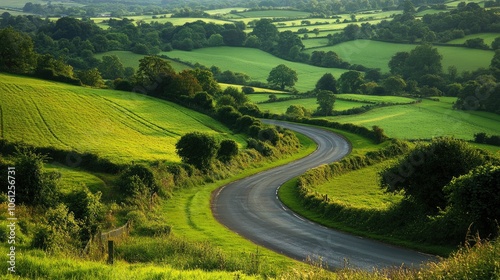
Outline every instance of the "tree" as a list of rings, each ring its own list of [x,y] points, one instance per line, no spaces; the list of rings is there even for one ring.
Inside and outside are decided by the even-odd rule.
[[[174,74],[175,72],[168,61],[156,56],[147,56],[139,60],[139,67],[135,75],[136,82],[141,85],[147,89],[153,89],[159,85],[166,76]]]
[[[475,168],[468,173],[452,180],[444,189],[448,196],[450,211],[463,226],[464,231],[471,225],[473,232],[479,231],[480,235],[484,237],[488,237],[492,234],[496,233],[500,216],[500,166],[486,165]]]
[[[435,213],[440,209],[444,209],[446,205],[446,200],[444,188],[453,178],[467,173],[474,168],[484,163],[486,158],[476,149],[468,144],[464,141],[451,138],[439,138],[434,140],[428,145],[419,145],[411,152],[395,164],[385,169],[380,173],[381,177],[381,184],[382,188],[389,192],[403,192],[406,199],[425,206],[426,210]]]
[[[337,93],[337,89],[336,84],[337,84],[336,80],[332,74],[330,73],[325,73],[318,81],[315,86],[316,90],[326,90],[330,91],[334,93]]]
[[[119,78],[123,78],[124,76],[125,71],[124,66],[119,58],[115,55],[107,55],[102,57],[102,61],[98,66],[99,71],[100,71],[103,78],[113,80]]]
[[[211,46],[220,46],[224,45],[224,40],[222,36],[223,35],[217,34],[213,34],[209,37],[208,42],[208,44]]]
[[[424,45],[418,46],[410,52],[409,55],[405,61],[403,75],[403,77],[413,79],[419,81],[422,76],[426,74],[440,74],[442,71],[442,66],[441,62],[442,58],[437,49],[430,46],[432,45]]]
[[[22,188],[16,188],[16,202],[31,206],[40,206],[46,208],[54,207],[59,201],[60,194],[59,189],[58,182],[60,174],[53,172],[45,172],[44,167],[44,163],[47,159],[45,155],[38,154],[31,150],[27,149],[17,150],[15,157],[16,174],[23,175],[21,176],[16,176],[16,186],[22,186]]]
[[[343,93],[356,93],[364,82],[363,75],[361,72],[357,71],[351,71],[353,70],[345,72],[340,76],[339,81],[342,94]]]
[[[16,73],[25,73],[29,72],[33,69],[36,62],[34,48],[32,39],[26,34],[16,31],[11,27],[0,29],[0,71]]]
[[[188,133],[182,136],[176,144],[176,151],[177,153],[184,163],[190,164],[201,170],[205,171],[209,169],[216,154],[219,148],[219,146],[214,137],[209,135],[205,133],[197,132],[191,132],[193,133]]]
[[[388,64],[390,69],[390,72],[395,75],[403,75],[404,70],[406,61],[410,55],[409,52],[397,52],[391,59]]]
[[[498,38],[495,38],[491,45],[491,48],[494,50],[500,49],[500,37],[496,37]]]
[[[77,77],[82,83],[82,84],[94,87],[101,87],[105,84],[98,69],[97,68],[93,68],[91,69],[85,70],[77,72]]]
[[[317,95],[317,102],[319,106],[317,110],[318,114],[325,115],[325,116],[330,115],[332,114],[333,110],[333,108],[336,98],[333,92],[325,90],[320,90]]]
[[[279,86],[280,89],[283,90],[288,86],[289,87],[293,87],[298,80],[297,73],[297,72],[283,64],[281,64],[271,70],[267,79],[268,82],[276,86]]]
[[[218,159],[223,162],[226,163],[232,160],[238,153],[238,145],[234,140],[230,139],[226,139],[221,141],[220,146],[217,152],[217,159]]]
[[[385,90],[385,92],[389,95],[399,95],[406,87],[406,82],[399,76],[391,76],[389,77],[383,81],[383,86]]]
[[[193,70],[190,70],[190,73],[196,78],[202,89],[204,91],[210,94],[210,95],[214,95],[219,92],[221,91],[219,84],[215,80],[212,72],[208,70],[197,68]]]
[[[271,50],[279,37],[279,32],[277,28],[273,23],[271,19],[262,19],[257,21],[253,30],[250,34],[257,36],[260,42],[260,47],[266,50]]]

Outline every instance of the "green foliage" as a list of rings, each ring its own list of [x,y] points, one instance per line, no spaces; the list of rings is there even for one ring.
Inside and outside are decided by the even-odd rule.
[[[352,70],[342,74],[339,79],[340,87],[340,92],[343,93],[357,93],[361,86],[364,82],[363,73],[362,73],[358,71],[352,71]]]
[[[233,140],[229,139],[225,139],[220,142],[220,146],[217,152],[217,159],[225,163],[230,162],[237,154],[238,156],[238,147],[237,143]]]
[[[194,132],[183,135],[179,140],[176,145],[176,149],[177,153],[181,158],[183,162],[193,165],[199,169],[205,171],[209,169],[216,154],[218,149],[218,144],[215,139],[211,136],[207,134],[199,132]]]
[[[17,31],[11,27],[0,29],[0,71],[16,73],[25,73],[29,72],[34,68],[35,62],[35,53],[32,39],[26,34]]]
[[[448,194],[448,201],[451,213],[462,227],[463,230],[470,226],[470,230],[475,233],[476,232],[482,236],[487,237],[498,234],[498,226],[500,215],[500,166],[484,165],[472,170],[468,173],[459,177],[453,178],[449,184],[444,187],[444,191]]]
[[[279,87],[282,91],[283,90],[287,87],[293,87],[297,81],[298,80],[297,73],[297,72],[283,64],[281,64],[276,67],[272,69],[268,76],[267,81],[272,84]]]
[[[73,251],[79,247],[81,243],[76,239],[74,237],[79,235],[80,228],[73,215],[64,204],[58,204],[55,208],[51,208],[45,213],[46,221],[39,226],[33,238],[31,245],[34,248],[38,248],[52,253],[68,251]]]
[[[102,193],[100,191],[94,194],[93,195],[85,185],[81,189],[75,190],[67,196],[69,210],[74,214],[75,220],[80,221],[81,227],[80,241],[84,242],[88,241],[98,230],[104,219],[104,206],[101,202]]]
[[[197,68],[195,69],[190,71],[190,72],[196,79],[200,85],[203,91],[204,91],[213,96],[214,95],[221,91],[219,84],[215,81],[212,71]]]
[[[155,181],[154,173],[147,167],[143,165],[139,164],[133,164],[123,171],[123,172],[120,176],[120,187],[122,192],[127,196],[132,195],[139,190],[137,184],[137,179],[141,181],[141,182],[149,193],[151,194],[158,191],[158,187]]]
[[[311,113],[304,107],[300,105],[290,105],[287,109],[285,113],[286,115],[291,117],[296,118],[310,117],[311,115]]]
[[[16,189],[16,202],[32,206],[39,206],[47,208],[57,205],[60,195],[58,184],[59,174],[52,172],[45,172],[43,165],[47,158],[44,155],[38,154],[31,150],[27,149],[19,149],[15,156],[16,173],[22,175],[16,177],[16,184],[23,187]]]
[[[139,67],[135,75],[136,82],[146,88],[149,88],[157,86],[165,76],[171,75],[174,71],[169,62],[157,56],[146,56],[139,61]]]
[[[106,55],[102,57],[102,62],[100,63],[99,64],[98,68],[102,75],[104,79],[111,79],[113,80],[119,78],[123,78],[125,73],[125,69],[119,57],[115,55]],[[145,67],[145,65],[142,66]]]
[[[337,93],[337,85],[336,80],[332,74],[330,73],[325,73],[318,81],[316,84],[315,89],[318,90],[325,90],[330,91],[334,93]]]
[[[317,110],[317,114],[327,116],[327,115],[331,115],[333,111],[334,105],[336,98],[332,91],[324,90],[320,90],[317,94],[317,102],[319,106]]]
[[[77,72],[76,76],[82,83],[82,84],[94,87],[100,87],[104,86],[104,82],[98,69],[97,68],[94,68],[90,69]]]
[[[272,127],[268,127],[268,128],[261,129],[258,134],[259,141],[260,140],[266,142],[268,141],[269,142],[273,145],[275,146],[278,142],[280,139],[280,135],[278,131],[278,130]]]
[[[463,141],[450,138],[439,138],[434,140],[428,145],[419,145],[410,153],[394,165],[381,172],[381,186],[389,192],[402,192],[407,199],[414,201],[426,207],[428,211],[435,212],[439,209],[444,209],[446,205],[446,200],[445,193],[443,189],[453,178],[467,173],[472,169],[484,163],[486,159],[480,152]]]

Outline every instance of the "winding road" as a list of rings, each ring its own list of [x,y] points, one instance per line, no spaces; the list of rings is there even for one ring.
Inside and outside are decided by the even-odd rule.
[[[213,214],[218,221],[233,231],[257,244],[300,261],[305,261],[308,257],[314,260],[321,256],[323,262],[327,264],[330,269],[340,268],[346,266],[370,270],[374,268],[381,268],[397,266],[418,266],[430,260],[436,260],[433,256],[336,231],[307,220],[297,215],[281,203],[277,196],[278,188],[285,182],[317,166],[339,160],[350,153],[351,148],[349,143],[340,136],[325,130],[285,122],[265,120],[266,123],[270,123],[299,132],[313,139],[318,145],[317,150],[310,155],[286,165],[253,175],[220,188],[213,196],[211,205]]]

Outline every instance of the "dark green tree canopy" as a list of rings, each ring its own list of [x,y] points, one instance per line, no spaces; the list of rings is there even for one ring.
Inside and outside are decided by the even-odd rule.
[[[32,39],[27,35],[17,31],[11,27],[3,29],[0,29],[0,71],[16,73],[26,73],[31,71],[34,67],[36,63],[36,57]]]
[[[485,162],[485,157],[476,149],[468,144],[464,141],[451,138],[439,138],[434,140],[428,145],[421,144],[406,156],[394,165],[385,169],[380,173],[381,177],[381,185],[387,192],[402,192],[406,198],[425,206],[430,211],[434,212],[439,209],[444,209],[446,205],[446,198],[443,188],[450,182],[452,178],[468,173],[469,171]]]
[[[324,90],[320,90],[317,95],[317,102],[319,106],[317,110],[317,114],[328,116],[326,115],[331,115],[333,111],[333,108],[336,98],[332,91]]]
[[[352,70],[350,71],[345,72],[340,76],[339,80],[341,91],[341,93],[356,93],[364,82],[363,73],[358,71],[354,71]]]
[[[209,169],[217,153],[219,146],[217,142],[214,137],[209,135],[205,133],[197,132],[191,132],[193,133],[188,133],[182,136],[176,144],[176,151],[177,153],[184,163],[190,164],[201,170],[205,171]]]
[[[297,72],[294,70],[283,64],[281,64],[276,67],[272,69],[268,76],[267,80],[269,83],[279,87],[282,91],[286,88],[284,87],[293,87],[298,80]]]
[[[326,90],[330,91],[334,93],[337,93],[337,83],[335,77],[330,73],[325,73],[318,81],[316,84],[315,88],[318,90]]]

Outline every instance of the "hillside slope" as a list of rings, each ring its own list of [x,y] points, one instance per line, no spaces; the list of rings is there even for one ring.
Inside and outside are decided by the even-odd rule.
[[[172,103],[142,95],[126,92],[79,87],[29,78],[0,74],[0,137],[9,141],[20,141],[40,147],[50,146],[62,149],[96,153],[117,163],[127,163],[131,161],[144,161],[157,160],[180,161],[175,152],[175,143],[183,134],[193,131],[200,131],[214,135],[218,138],[232,138],[243,144],[243,138],[234,135],[223,125],[207,116]]]

